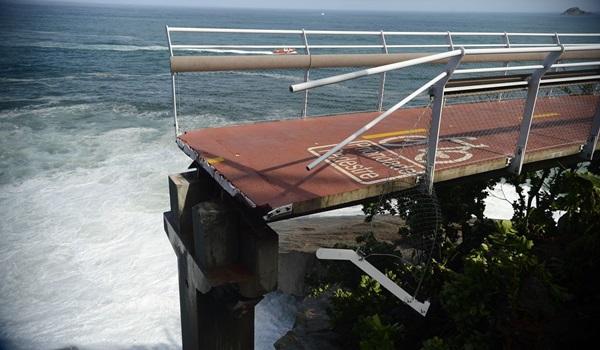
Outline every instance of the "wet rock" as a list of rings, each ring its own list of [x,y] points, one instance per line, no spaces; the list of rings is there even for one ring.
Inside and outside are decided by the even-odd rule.
[[[310,349],[331,350],[340,349],[338,335],[332,330],[331,323],[326,311],[328,304],[327,297],[315,298],[308,297],[302,303],[296,316],[296,321],[294,327],[275,343],[274,345],[277,350],[306,350]]]

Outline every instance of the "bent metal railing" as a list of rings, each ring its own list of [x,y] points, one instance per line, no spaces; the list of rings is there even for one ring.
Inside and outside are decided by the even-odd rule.
[[[459,93],[482,89],[527,88],[527,93],[518,138],[514,154],[509,160],[509,170],[517,175],[521,171],[531,128],[536,101],[541,84],[557,84],[581,81],[600,80],[599,72],[543,80],[544,73],[554,69],[600,66],[600,43],[580,42],[588,38],[600,39],[600,33],[521,33],[477,32],[406,32],[358,31],[280,30],[206,28],[179,28],[167,27],[166,30],[171,60],[173,111],[176,136],[180,135],[177,114],[176,74],[186,72],[227,71],[271,69],[305,69],[304,82],[291,85],[290,92],[305,91],[301,116],[307,116],[308,93],[310,89],[377,74],[381,75],[377,106],[382,111],[386,72],[428,63],[446,63],[443,71],[306,166],[309,171],[422,93],[428,91],[433,98],[431,125],[429,131],[424,183],[430,192],[433,184],[445,93]],[[283,46],[279,44],[172,44],[172,33],[195,33],[299,35],[303,42],[298,45],[284,45],[288,48],[304,50],[304,55],[236,56],[206,56],[190,55],[178,56],[174,53],[183,51],[195,53],[213,49],[273,49]],[[512,71],[530,71],[527,80],[445,87],[449,80],[455,75],[500,72],[508,73]],[[380,44],[310,44],[307,36],[374,36],[380,38]],[[351,67],[368,66],[369,68],[316,80],[309,81],[311,68]],[[587,159],[591,158],[597,144],[600,127],[600,107],[594,116],[588,140],[582,148],[582,155]],[[446,44],[389,44],[387,39],[394,37],[445,38]],[[457,43],[456,37],[479,38],[501,38],[503,43]],[[470,68],[457,69],[460,63],[505,62],[503,67]],[[349,50],[378,49],[383,53],[335,53],[313,54],[318,50],[333,51],[341,49]],[[392,49],[404,49],[408,48],[429,49],[446,49],[450,51],[440,53],[428,52],[391,52]],[[551,43],[536,42],[524,43],[515,43],[513,39],[520,37],[539,39],[551,39]],[[508,66],[509,61],[542,61],[542,63],[517,66]],[[577,62],[561,63],[558,60],[578,60]],[[579,41],[567,43],[567,38],[576,39]]]
[[[600,50],[600,45],[572,46],[567,48],[562,44],[558,47],[507,48],[497,49],[461,49],[411,60],[334,76],[308,82],[291,85],[289,91],[296,92],[367,76],[391,71],[447,58],[452,58],[448,63],[444,71],[426,83],[402,100],[342,141],[306,166],[309,171],[350,143],[417,96],[431,88],[430,93],[433,97],[432,119],[429,135],[425,177],[428,191],[432,191],[435,169],[435,161],[439,139],[439,132],[442,116],[445,86],[448,81],[453,74],[461,74],[522,69],[534,70],[527,81],[494,84],[492,87],[514,86],[527,86],[527,97],[514,158],[510,160],[509,170],[517,175],[521,172],[534,113],[535,105],[543,75],[552,68],[567,67],[598,66],[600,62],[596,61],[565,64],[554,64],[565,51],[577,51]],[[516,53],[531,53],[541,52],[548,53],[542,64],[517,67],[502,67],[456,70],[462,59],[467,55],[499,54]],[[590,139],[584,147],[587,157],[591,157],[592,153],[598,138],[599,119],[597,111]],[[600,75],[594,75],[571,78],[556,79],[557,82],[579,79],[599,79]],[[467,91],[473,87],[455,87],[453,91]]]

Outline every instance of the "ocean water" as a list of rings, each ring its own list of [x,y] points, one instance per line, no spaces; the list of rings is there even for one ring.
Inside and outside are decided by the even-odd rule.
[[[0,348],[21,349],[53,349],[70,346],[87,349],[128,348],[176,349],[181,347],[175,255],[162,229],[162,212],[168,209],[167,174],[184,170],[190,160],[175,146],[170,111],[170,79],[164,25],[181,26],[431,31],[465,31],[600,32],[599,17],[563,17],[558,15],[381,13],[329,11],[323,17],[319,11],[241,10],[5,4],[0,5]],[[210,73],[181,79],[181,87],[190,87],[182,96],[188,103],[182,109],[182,124],[186,127],[203,127],[258,120],[297,117],[301,106],[301,96],[288,93],[288,84],[301,81],[303,72],[272,71],[268,72]],[[373,108],[375,104],[377,78],[325,89],[310,96],[310,114]],[[266,349],[293,324],[294,302],[290,297],[273,292],[257,309],[257,348]],[[417,69],[391,78],[386,105],[394,102],[428,73]],[[313,72],[313,77],[329,75],[332,71]]]

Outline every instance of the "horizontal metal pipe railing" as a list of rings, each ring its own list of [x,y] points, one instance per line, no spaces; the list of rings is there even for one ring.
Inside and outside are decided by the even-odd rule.
[[[419,32],[397,31],[383,31],[384,36],[445,36],[449,34],[453,36],[520,36],[543,37],[565,36],[570,37],[600,37],[600,33],[534,33],[512,32]],[[304,31],[300,30],[259,29],[244,29],[222,28],[201,28],[179,27],[169,27],[168,32],[184,32],[207,33],[261,34],[296,34],[301,35]],[[369,35],[380,36],[382,31],[349,31],[327,30],[304,30],[307,35]]]
[[[290,91],[293,92],[301,91],[315,87],[333,84],[352,79],[381,73],[404,68],[421,64],[435,61],[460,55],[462,50],[454,50],[448,52],[440,53],[391,64],[367,69],[320,79],[302,83],[290,85]]]
[[[186,56],[171,56],[171,73],[194,72],[223,71],[277,69],[293,69],[359,67],[374,67],[427,56],[433,54],[424,52],[418,53],[341,54],[297,55],[272,55]],[[539,61],[544,59],[544,53],[532,53],[474,55],[464,57],[462,63],[473,63],[519,61]],[[561,59],[565,60],[576,59],[600,59],[600,50],[592,51],[572,51],[563,53]],[[430,63],[439,64],[446,63],[448,59],[442,59]]]
[[[385,47],[389,48],[452,48],[452,46],[447,44],[395,44],[381,45],[373,44],[371,45],[310,45],[310,49],[381,49]],[[282,44],[256,45],[236,44],[218,45],[214,44],[210,45],[188,45],[176,44],[171,46],[171,50],[180,50],[184,51],[214,49],[273,49],[282,47]],[[460,46],[466,48],[473,47],[502,48],[507,46],[504,44],[461,44],[459,45],[454,45],[454,47]],[[511,44],[511,47],[548,47],[548,44]],[[306,45],[286,45],[285,48],[304,49]],[[567,47],[572,46],[589,46],[595,44],[563,44]]]
[[[541,82],[542,84],[547,83],[545,84],[552,83],[557,83],[570,82],[586,80],[596,80],[600,79],[600,75],[589,75],[591,76],[576,77],[560,78],[542,79]]]
[[[454,70],[454,74],[465,74],[477,73],[500,72],[514,71],[523,70],[528,70],[539,69],[543,68],[543,65],[525,65],[521,66],[517,66],[499,67],[481,68],[461,69]]]
[[[302,83],[294,84],[290,85],[290,91],[295,92],[337,83],[349,80],[399,69],[419,64],[431,62],[450,57],[456,56],[461,54],[461,50],[454,50],[444,53],[431,55],[415,59],[387,65],[356,71]],[[540,47],[518,48],[486,49],[468,49],[464,50],[466,57],[473,55],[498,54],[531,53],[538,52],[548,53],[550,52],[569,51],[577,51],[600,50],[600,45],[590,45],[583,47]],[[498,71],[505,71],[509,69],[508,67],[502,67],[503,69],[499,68]]]
[[[499,72],[540,69],[543,68],[543,65],[525,65],[521,66],[496,67],[484,68],[460,69],[455,70],[453,74],[467,74],[476,73]],[[577,67],[596,66],[600,66],[600,61],[594,61],[590,62],[581,62],[569,63],[553,64],[550,68],[568,68]]]
[[[546,52],[569,51],[577,51],[600,50],[600,44],[587,44],[585,45],[575,45],[571,46],[561,45],[554,46],[534,47],[524,47],[496,48],[472,49],[466,49],[466,55],[496,54],[509,53],[523,53]]]
[[[526,43],[511,43],[510,47],[544,47],[552,45],[559,47],[560,37],[567,38],[592,38],[596,41],[600,40],[600,33],[553,33],[491,32],[434,32],[384,31],[352,31],[330,30],[244,29],[222,28],[205,28],[171,27],[166,26],[170,55],[174,57],[174,52],[211,50],[220,49],[260,49],[271,50],[282,47],[294,49],[301,49],[306,54],[312,49],[337,49],[341,50],[358,49],[378,50],[385,49],[386,53],[391,49],[397,49],[420,48],[425,49],[442,48],[451,50],[456,47],[473,48],[502,48],[508,45],[510,37],[522,37],[539,38],[550,37],[554,38],[554,43],[542,43],[538,42]],[[229,43],[225,44],[177,44],[171,42],[171,33],[218,33],[241,34],[269,35],[297,35],[303,37],[305,42],[284,44],[280,43],[272,44]],[[314,36],[359,36],[396,37],[418,37],[431,38],[446,37],[443,43],[385,43],[379,42],[371,44],[360,43],[354,44],[326,43],[320,42],[313,44],[306,40],[307,35]],[[209,71],[198,67],[204,64],[189,64],[193,59],[189,56],[185,64],[180,61],[172,62],[172,72]],[[496,37],[503,39],[501,43],[488,42],[484,43],[458,43],[451,37]],[[278,60],[277,65],[271,68],[309,68],[301,67],[286,60]],[[234,63],[228,67],[214,68],[209,70],[238,70]],[[257,70],[265,67],[265,60],[259,59],[255,65]],[[576,46],[589,45],[594,43],[567,43],[563,42],[564,46]],[[254,69],[253,65],[247,64],[238,69]],[[333,64],[328,67],[339,67],[344,65],[338,64]],[[207,66],[216,66],[208,60]],[[240,60],[246,60],[240,56]],[[370,65],[382,65],[378,63]],[[188,68],[193,65],[193,69]]]
[[[515,82],[511,82],[488,84],[481,84],[465,86],[449,87],[445,88],[445,92],[451,93],[454,92],[466,92],[474,90],[481,90],[488,89],[486,90],[508,87],[518,87],[523,86],[523,87],[528,85],[528,81],[517,81]],[[543,79],[539,82],[542,84],[557,83],[564,83],[580,81],[596,80],[600,79],[600,75],[589,75],[587,76],[557,78]]]
[[[358,66],[377,66],[426,56],[432,53],[388,53],[388,49],[405,49],[414,48],[431,49],[440,48],[452,50],[456,47],[462,47],[481,57],[466,57],[464,63],[475,62],[522,60],[539,60],[535,52],[549,52],[546,47],[553,47],[557,49],[586,46],[591,47],[598,44],[590,43],[560,43],[560,38],[598,38],[592,41],[600,41],[600,33],[553,33],[491,32],[424,32],[394,31],[366,31],[258,29],[206,28],[166,27],[171,58],[171,73],[202,71],[248,70],[261,69],[297,69],[326,68]],[[179,44],[172,42],[171,33],[214,33],[276,35],[296,35],[303,38],[305,42],[285,44],[246,43],[206,44]],[[192,51],[199,51],[215,49],[255,49],[272,50],[281,47],[303,50],[304,53],[310,52],[310,58],[296,58],[286,55],[274,57],[258,57],[250,53],[245,57],[237,56],[232,58],[226,55],[220,56],[176,56],[173,52]],[[343,43],[326,43],[321,41],[315,44],[309,43],[306,39],[307,35],[316,36],[357,36],[361,35],[383,37],[422,37],[429,38],[446,37],[443,43],[393,43],[387,42],[347,44]],[[513,56],[521,52],[530,54],[517,57],[505,57],[488,50],[501,50],[508,46],[510,36],[536,38],[545,37],[554,38],[554,43],[533,42],[529,43],[518,42],[510,44]],[[315,55],[310,49],[331,49],[350,50],[367,49],[386,50],[386,54],[343,54],[339,55],[325,54]],[[503,43],[488,42],[484,43],[463,43],[459,44],[451,37],[498,37]],[[580,54],[576,58],[590,58]],[[487,52],[495,57],[487,56],[482,52]],[[435,63],[445,63],[444,59]],[[536,47],[540,50],[530,50]]]
[[[565,68],[576,67],[589,66],[593,66],[600,65],[600,61],[593,61],[589,62],[585,62],[565,63],[561,63],[552,65],[552,68]]]

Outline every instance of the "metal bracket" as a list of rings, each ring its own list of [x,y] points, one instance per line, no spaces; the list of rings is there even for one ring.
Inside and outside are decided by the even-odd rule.
[[[581,157],[587,160],[592,160],[598,141],[600,132],[600,102],[593,118],[592,125],[590,129],[590,133],[587,140],[585,145],[584,145],[581,153]]]
[[[430,303],[430,301],[420,302],[389,278],[383,273],[372,265],[360,255],[353,250],[345,249],[339,249],[319,248],[316,253],[317,258],[327,260],[346,260],[351,262],[358,267],[364,272],[374,279],[399,299],[423,316],[427,314]]]
[[[293,204],[289,204],[274,209],[270,211],[265,215],[264,214],[263,219],[266,221],[270,221],[291,215],[292,213],[293,208]]]
[[[533,72],[529,80],[527,91],[527,97],[525,103],[522,121],[514,157],[509,166],[509,171],[514,174],[520,174],[524,160],[528,140],[531,128],[535,106],[539,90],[541,79],[546,72],[551,69],[551,66],[557,61],[564,51],[564,46],[560,45],[562,49],[561,51],[550,52],[546,57],[543,63],[543,67]]]
[[[429,194],[431,194],[433,189],[434,176],[435,172],[435,162],[437,149],[439,141],[439,136],[444,100],[444,89],[446,84],[451,77],[454,71],[461,61],[465,54],[465,50],[461,47],[461,54],[450,59],[446,66],[446,71],[447,75],[433,86],[432,90],[434,98],[432,109],[432,115],[430,128],[429,132],[426,165],[426,172],[425,176],[426,180],[425,185]]]

